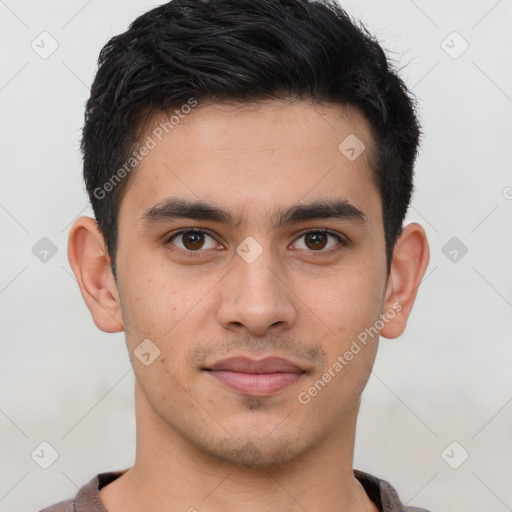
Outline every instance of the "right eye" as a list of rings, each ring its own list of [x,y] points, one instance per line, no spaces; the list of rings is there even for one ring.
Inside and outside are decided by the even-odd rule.
[[[198,252],[202,249],[212,249],[216,247],[215,239],[203,230],[192,228],[187,228],[174,233],[166,240],[165,245],[171,243],[183,251],[192,252]],[[179,242],[174,242],[175,239]]]

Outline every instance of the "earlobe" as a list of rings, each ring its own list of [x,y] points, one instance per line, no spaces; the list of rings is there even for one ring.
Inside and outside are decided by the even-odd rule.
[[[421,225],[412,223],[403,228],[402,233],[395,246],[385,297],[383,315],[390,311],[394,311],[393,316],[381,330],[381,336],[388,338],[395,338],[401,335],[404,331],[417,294],[418,289],[426,270],[429,260],[429,247],[425,232]]]
[[[93,318],[95,324],[100,330],[110,333],[119,332],[124,330],[117,287],[110,268],[110,261],[104,240],[95,220],[89,217],[83,216],[75,220],[71,228],[68,239],[68,259],[79,286],[82,295]]]

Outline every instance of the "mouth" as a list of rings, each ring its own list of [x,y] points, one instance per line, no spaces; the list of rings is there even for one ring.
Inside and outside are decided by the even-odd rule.
[[[236,357],[219,361],[207,368],[203,368],[213,379],[225,387],[247,396],[258,397],[265,397],[270,396],[292,385],[302,378],[306,371],[284,358],[272,357],[256,360],[245,357]]]

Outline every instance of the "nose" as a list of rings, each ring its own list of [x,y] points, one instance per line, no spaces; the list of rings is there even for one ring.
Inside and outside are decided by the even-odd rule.
[[[231,269],[224,278],[221,287],[221,299],[217,312],[218,322],[226,329],[238,331],[246,329],[253,336],[264,336],[272,329],[286,330],[294,324],[297,315],[297,311],[293,301],[294,297],[290,285],[286,283],[285,272],[279,270],[278,265],[273,261],[269,250],[265,250],[255,261],[249,262],[236,255]]]

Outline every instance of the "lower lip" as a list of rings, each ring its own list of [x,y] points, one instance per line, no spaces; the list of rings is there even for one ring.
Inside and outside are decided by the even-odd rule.
[[[250,396],[256,396],[260,397],[269,396],[288,387],[296,382],[302,377],[303,373],[288,372],[263,374],[256,374],[227,371],[207,371],[215,379],[226,385],[237,392]]]

